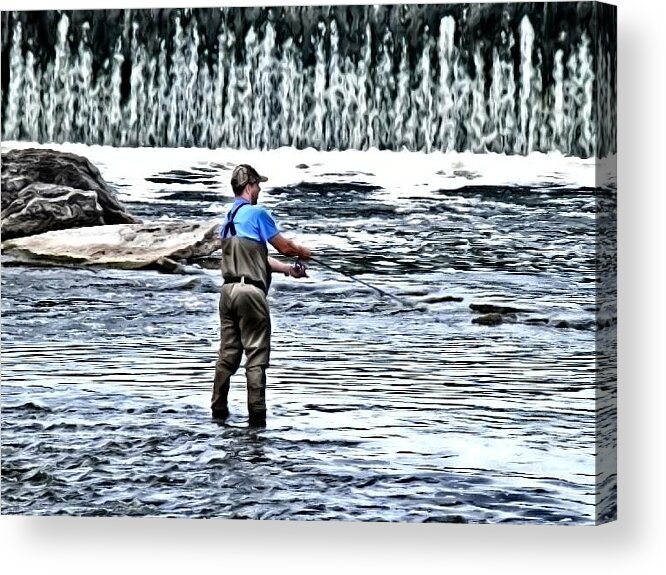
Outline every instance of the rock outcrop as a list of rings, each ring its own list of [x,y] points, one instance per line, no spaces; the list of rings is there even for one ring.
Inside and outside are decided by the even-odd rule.
[[[138,219],[125,211],[117,199],[115,193],[102,177],[99,171],[88,159],[74,154],[45,149],[14,149],[2,155],[1,198],[2,236],[3,240],[23,237],[55,230],[93,226],[139,223]]]

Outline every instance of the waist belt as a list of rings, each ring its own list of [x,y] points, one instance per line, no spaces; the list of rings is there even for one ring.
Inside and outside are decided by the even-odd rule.
[[[224,284],[231,284],[238,283],[251,285],[256,287],[265,292],[265,288],[263,283],[259,281],[248,278],[244,276],[238,277],[228,277],[224,278]]]

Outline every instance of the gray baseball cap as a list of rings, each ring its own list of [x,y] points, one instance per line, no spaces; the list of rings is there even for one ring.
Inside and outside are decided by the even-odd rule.
[[[246,184],[251,183],[266,182],[268,178],[259,174],[253,167],[247,164],[239,164],[233,171],[231,178],[231,187],[238,188],[244,187]]]

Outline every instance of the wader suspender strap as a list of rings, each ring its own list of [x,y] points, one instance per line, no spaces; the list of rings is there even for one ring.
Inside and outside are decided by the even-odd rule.
[[[234,219],[240,209],[246,205],[250,205],[247,203],[242,203],[234,210],[229,213],[228,217],[228,221],[225,226],[222,237],[223,239],[227,238],[229,234],[232,236],[236,236],[236,229],[234,223]]]

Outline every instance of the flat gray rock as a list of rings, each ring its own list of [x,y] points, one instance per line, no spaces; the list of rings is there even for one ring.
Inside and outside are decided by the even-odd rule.
[[[140,224],[124,224],[87,227],[48,232],[32,236],[4,241],[2,245],[3,252],[28,260],[130,269],[153,267],[172,272],[180,272],[179,264],[196,258],[208,256],[219,248],[218,232],[220,225],[215,221],[197,222],[171,221]]]

